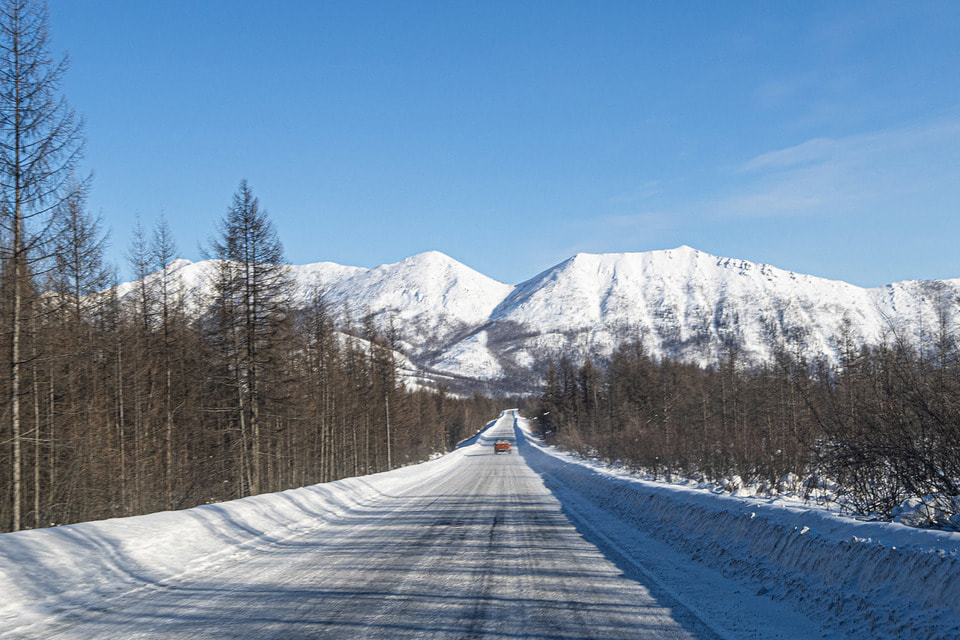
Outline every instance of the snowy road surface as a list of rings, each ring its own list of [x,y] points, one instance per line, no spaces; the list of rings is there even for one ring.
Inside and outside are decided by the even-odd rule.
[[[799,531],[781,508],[768,522],[758,506],[748,517],[736,514],[739,502],[692,494],[670,507],[670,488],[647,487],[635,498],[632,487],[544,448],[515,426],[515,413],[507,411],[473,443],[432,462],[381,474],[189,510],[0,535],[0,638],[71,638],[531,638],[535,639],[614,638],[832,639],[844,637],[951,637],[955,616],[951,599],[933,587],[923,608],[932,613],[914,616],[916,592],[900,593],[880,582],[884,623],[876,622],[866,597],[871,587],[867,560],[851,563],[861,549],[871,558],[882,552],[882,566],[892,567],[888,549],[843,541],[848,569],[856,565],[861,592],[844,580],[841,593],[824,586],[807,567],[803,578],[789,566],[795,545],[830,542]],[[835,545],[802,552],[822,571],[838,558]],[[953,565],[942,554],[924,554],[925,571],[952,577]],[[493,441],[507,437],[517,446],[510,455],[494,455]],[[764,535],[787,552],[785,560],[763,551]],[[633,517],[652,517],[655,524],[637,527]],[[796,612],[805,608],[829,629]],[[888,575],[881,579],[909,586],[909,581]],[[670,513],[680,513],[680,524],[670,522]]]
[[[505,437],[515,442],[512,416],[507,414],[463,455],[463,462],[439,477],[430,476],[402,492],[377,499],[321,527],[273,545],[236,554],[165,587],[114,599],[103,607],[69,612],[54,625],[33,632],[36,637],[132,638],[137,637],[215,638],[464,638],[495,637],[564,638],[672,638],[715,637],[696,625],[685,630],[684,620],[640,584],[628,578],[579,535],[561,511],[557,501],[515,450],[511,455],[493,454],[493,439]]]

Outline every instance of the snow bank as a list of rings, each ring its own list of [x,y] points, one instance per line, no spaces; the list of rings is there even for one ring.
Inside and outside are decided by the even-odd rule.
[[[139,590],[163,588],[167,581],[214,565],[322,525],[365,502],[403,490],[420,483],[433,481],[461,459],[463,451],[457,451],[423,464],[382,473],[173,512],[165,512],[0,535],[0,583],[3,587],[3,597],[0,601],[0,636],[15,632],[40,620],[73,608],[102,606],[102,600]]]
[[[635,479],[561,453],[536,441],[522,418],[517,421],[518,434],[529,446],[520,448],[530,466],[541,475],[562,501],[586,500],[626,523],[741,581],[745,580],[760,593],[789,604],[813,619],[835,618],[836,626],[852,638],[960,638],[960,534],[916,529],[893,523],[863,522],[803,505],[729,495]]]

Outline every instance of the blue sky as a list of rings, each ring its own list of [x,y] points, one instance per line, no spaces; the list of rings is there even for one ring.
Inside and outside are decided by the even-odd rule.
[[[577,252],[645,251],[682,245],[870,287],[902,279],[960,278],[960,2],[846,2],[444,1],[50,0],[52,50],[72,58],[62,89],[87,122],[86,168],[96,173],[88,205],[111,228],[112,258],[122,265],[135,214],[151,227],[163,210],[184,257],[197,260],[242,178],[246,178],[279,229],[290,263],[326,261],[369,267],[435,248],[498,280],[517,284]]]

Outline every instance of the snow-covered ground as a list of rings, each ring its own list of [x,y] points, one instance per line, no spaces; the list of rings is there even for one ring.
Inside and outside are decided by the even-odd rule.
[[[638,479],[618,470],[562,453],[537,441],[522,418],[518,422],[528,444],[525,455],[531,467],[540,473],[577,524],[593,534],[599,546],[609,545],[612,554],[626,556],[625,567],[635,563],[705,617],[720,615],[747,597],[762,596],[761,603],[748,605],[747,610],[771,599],[788,604],[794,611],[842,632],[844,637],[869,638],[960,638],[960,533],[918,529],[895,523],[865,522],[791,500],[737,496],[703,489]],[[686,577],[671,575],[670,568],[642,551],[650,538],[736,581],[736,591],[692,594],[686,591]],[[632,556],[629,549],[641,550]]]
[[[271,551],[349,513],[360,505],[442,477],[457,463],[464,453],[456,452],[431,462],[383,473],[172,512],[165,512],[0,535],[0,584],[4,585],[0,602],[0,637],[48,638],[80,613],[125,607],[128,600],[174,589],[222,568]],[[81,628],[75,633],[66,633],[64,637],[93,637]]]
[[[181,511],[0,535],[0,638],[114,638],[465,637],[806,639],[811,638],[960,638],[960,534],[919,530],[895,524],[865,523],[783,501],[773,502],[639,480],[558,452],[534,439],[524,420],[508,412],[454,452],[430,462],[385,473]],[[515,440],[519,455],[493,455],[492,441],[503,436]]]

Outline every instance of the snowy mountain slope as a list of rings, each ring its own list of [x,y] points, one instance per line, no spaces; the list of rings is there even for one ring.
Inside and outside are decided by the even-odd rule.
[[[370,269],[325,262],[288,266],[295,286],[292,294],[294,306],[306,307],[320,294],[337,319],[359,325],[369,312],[381,328],[386,328],[391,317],[409,354],[416,355],[443,347],[455,337],[467,333],[487,319],[492,311],[513,288],[481,274],[439,252],[434,251],[415,255],[399,262]],[[196,310],[208,296],[216,276],[216,260],[210,260],[194,263],[187,260],[175,260],[167,269],[181,284],[189,308]],[[118,293],[121,298],[135,298],[137,282],[119,285]],[[159,272],[146,277],[147,286],[155,287],[161,280]]]
[[[877,343],[892,334],[917,343],[935,335],[941,319],[955,326],[960,280],[901,282],[870,289],[731,258],[721,258],[684,246],[672,250],[615,254],[579,254],[514,287],[494,280],[438,252],[429,252],[371,269],[343,266],[327,262],[290,267],[297,285],[294,304],[307,305],[320,291],[337,319],[358,325],[368,312],[382,329],[393,321],[406,356],[429,376],[460,381],[465,388],[476,382],[493,383],[508,391],[533,391],[546,359],[566,352],[575,362],[588,355],[602,361],[620,342],[639,338],[652,356],[678,358],[706,365],[717,361],[734,348],[746,363],[768,363],[780,349],[811,358],[835,358],[844,344]],[[188,297],[196,302],[208,287],[215,263],[179,261],[170,266],[183,278]],[[121,293],[131,294],[132,284],[121,285]]]
[[[522,371],[530,362],[563,352],[577,359],[586,356],[603,359],[621,341],[641,338],[649,354],[709,364],[718,361],[733,345],[748,363],[769,362],[779,348],[811,358],[823,355],[834,359],[845,337],[853,343],[876,343],[893,332],[914,342],[935,333],[941,309],[951,323],[956,320],[956,305],[947,304],[960,295],[960,280],[897,283],[876,289],[864,289],[842,282],[789,272],[766,265],[713,256],[684,246],[673,250],[629,254],[577,255],[519,285],[492,313],[490,322],[482,330],[487,344],[496,345],[500,371]],[[440,364],[442,369],[475,368],[485,357],[475,349],[452,354]]]
[[[512,290],[512,286],[493,280],[439,252],[434,251],[416,255],[396,263],[351,272],[348,277],[338,277],[328,269],[322,280],[325,298],[339,316],[349,313],[357,320],[369,311],[384,327],[392,317],[402,340],[411,354],[418,355],[445,347],[456,337],[463,336],[485,321],[499,302]],[[294,275],[301,281],[302,268],[294,267]]]

